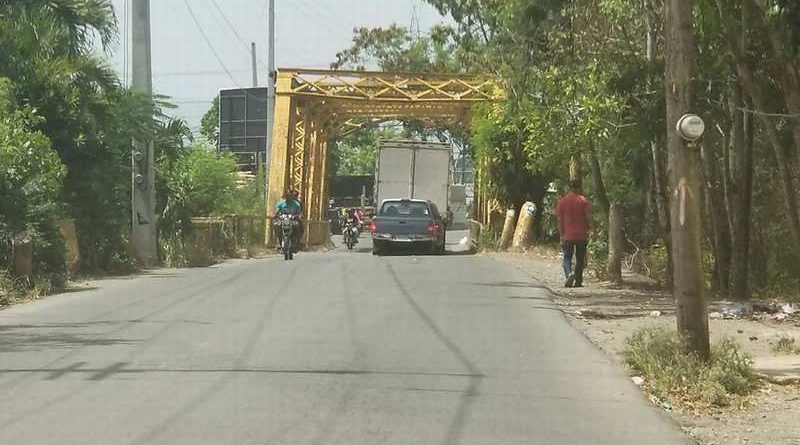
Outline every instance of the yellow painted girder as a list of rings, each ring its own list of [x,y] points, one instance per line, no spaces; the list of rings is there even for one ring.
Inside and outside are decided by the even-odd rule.
[[[311,70],[305,69],[283,69],[278,72],[276,87],[277,96],[269,182],[268,207],[270,212],[287,186],[299,189],[305,202],[308,230],[305,241],[309,244],[325,243],[328,233],[324,226],[328,193],[327,186],[327,174],[328,140],[368,126],[391,120],[415,120],[431,127],[449,128],[469,122],[471,108],[477,103],[501,99],[499,91],[494,82],[467,76],[453,75]],[[267,244],[271,240],[268,229]]]
[[[494,84],[487,80],[464,76],[454,76],[382,73],[378,72],[297,70],[282,70],[293,77],[292,86],[288,91],[277,91],[291,96],[325,99],[344,99],[354,101],[363,101],[378,102],[383,101],[422,102],[479,102],[496,99]]]

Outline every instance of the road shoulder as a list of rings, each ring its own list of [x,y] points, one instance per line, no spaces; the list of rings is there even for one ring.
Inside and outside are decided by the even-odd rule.
[[[681,428],[701,445],[737,443],[773,445],[800,445],[800,426],[796,421],[800,408],[800,384],[795,378],[800,370],[800,355],[779,355],[774,352],[774,344],[782,338],[795,338],[800,343],[800,316],[783,317],[749,313],[725,319],[715,318],[709,320],[713,343],[723,338],[734,338],[754,359],[756,371],[768,377],[746,407],[701,413],[692,413],[669,410],[669,415]],[[676,325],[674,306],[671,295],[655,289],[646,279],[630,274],[625,278],[635,283],[631,286],[617,286],[588,279],[585,288],[565,290],[558,253],[545,250],[541,252],[519,253],[486,253],[489,257],[517,268],[546,286],[552,291],[556,303],[572,325],[623,368],[621,352],[628,337],[637,329],[653,326],[670,328]]]

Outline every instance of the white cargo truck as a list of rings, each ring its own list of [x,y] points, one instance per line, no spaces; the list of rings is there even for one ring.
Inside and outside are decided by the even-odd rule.
[[[387,199],[419,199],[432,201],[443,215],[447,212],[448,205],[451,158],[451,149],[449,144],[419,141],[395,140],[381,140],[379,146],[376,169],[375,196],[377,205]]]

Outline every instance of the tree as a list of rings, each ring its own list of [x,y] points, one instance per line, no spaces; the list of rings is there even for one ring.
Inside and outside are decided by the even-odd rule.
[[[6,76],[14,85],[18,100],[34,107],[42,118],[35,127],[49,138],[67,170],[61,197],[68,214],[76,219],[84,267],[110,267],[117,253],[125,254],[124,235],[128,220],[129,156],[129,146],[132,135],[138,131],[148,131],[126,112],[145,108],[147,101],[123,90],[116,75],[94,51],[96,37],[105,49],[110,49],[115,42],[116,22],[110,2],[101,0],[64,0],[54,1],[35,0],[27,2],[0,1],[0,40],[5,45],[0,54],[0,75]]]
[[[0,78],[0,197],[0,264],[9,264],[11,259],[10,244],[17,239],[26,238],[32,243],[36,270],[40,273],[62,273],[64,268],[62,243],[57,222],[63,211],[58,200],[66,170],[47,137],[40,131],[34,129],[41,119],[30,107],[17,105],[13,98],[14,94],[8,80]]]
[[[338,176],[374,175],[375,171],[378,146],[381,139],[407,138],[411,137],[408,131],[400,132],[393,125],[374,128],[366,128],[355,132],[337,141],[336,149],[332,152],[333,160],[333,173]]]
[[[175,201],[171,209],[180,209],[179,213],[188,218],[196,216],[207,216],[225,213],[230,208],[234,192],[236,188],[235,178],[236,166],[235,161],[230,153],[219,153],[206,146],[200,145],[193,145],[177,159],[173,168],[165,179],[166,185]]]
[[[426,73],[459,72],[463,70],[454,56],[455,45],[451,28],[436,25],[427,35],[416,35],[405,28],[394,24],[387,28],[362,28],[355,30],[352,45],[337,54],[336,61],[331,64],[332,69],[364,70],[368,68],[398,72]],[[401,138],[408,139],[437,139],[443,141],[453,138],[459,140],[466,140],[462,129],[442,126],[432,126],[428,123],[401,118],[396,122],[386,122],[363,128],[338,141],[336,150],[332,152],[330,159],[330,170],[339,175],[361,175],[374,173],[375,161],[379,139]]]
[[[219,117],[220,105],[219,98],[217,95],[212,101],[212,103],[208,111],[203,116],[201,120],[200,131],[201,135],[211,144],[215,147],[219,147]]]
[[[111,2],[107,0],[42,0],[20,1],[0,0],[0,75],[10,79],[17,103],[31,106],[39,118],[31,121],[30,131],[39,132],[47,138],[66,169],[57,203],[64,216],[75,218],[81,251],[81,266],[87,270],[110,270],[133,265],[126,248],[130,229],[131,139],[156,139],[178,127],[164,119],[162,111],[167,106],[122,88],[118,77],[96,50],[98,42],[107,53],[116,45],[117,26]],[[161,149],[166,153],[179,151],[175,139],[161,138]],[[153,115],[162,116],[157,122],[152,119]]]
[[[620,257],[635,245],[652,254],[634,257],[644,270],[658,269],[657,278],[671,282],[670,264],[681,264],[671,246],[672,225],[669,208],[676,207],[674,185],[668,189],[667,170],[667,135],[675,126],[666,119],[666,101],[673,85],[664,83],[666,60],[666,6],[664,0],[584,0],[494,1],[428,0],[441,12],[454,18],[452,54],[467,71],[497,77],[507,93],[505,100],[492,106],[479,108],[473,120],[472,141],[477,164],[483,166],[494,195],[507,203],[533,171],[555,180],[564,180],[571,166],[588,165],[587,192],[606,221],[600,220],[593,244],[595,259],[609,257],[608,272],[618,277]],[[696,150],[697,178],[691,195],[704,204],[696,214],[705,224],[692,236],[706,248],[702,281],[693,281],[699,290],[746,299],[753,287],[774,292],[800,288],[796,241],[798,205],[800,120],[795,118],[800,111],[800,5],[782,0],[697,0],[693,13],[697,21],[695,46],[702,53],[693,74],[698,99],[691,106],[709,123],[709,129]],[[610,216],[624,209],[622,219]],[[665,250],[670,261],[660,264]],[[604,234],[617,234],[605,243]],[[614,224],[623,221],[622,232]]]
[[[387,28],[362,28],[355,30],[352,46],[336,54],[336,61],[331,64],[331,69],[343,69],[347,68],[362,71],[374,65],[381,71],[424,73],[438,73],[457,72],[462,71],[453,55],[455,45],[452,39],[452,30],[445,26],[434,26],[428,35],[414,35],[406,28],[394,24]]]
[[[674,280],[674,294],[676,301],[678,330],[687,337],[690,348],[704,358],[710,357],[710,348],[706,304],[703,298],[704,285],[702,261],[702,213],[699,168],[700,161],[695,149],[684,141],[673,127],[682,115],[690,112],[694,105],[694,88],[692,83],[695,63],[695,45],[693,33],[693,12],[694,0],[669,0],[665,3],[667,44],[666,49],[666,114],[670,172],[670,187],[674,192],[670,214],[671,218]]]

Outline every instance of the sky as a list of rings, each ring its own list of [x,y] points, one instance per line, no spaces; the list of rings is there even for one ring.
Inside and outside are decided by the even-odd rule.
[[[192,128],[196,130],[201,118],[220,89],[252,86],[250,63],[250,42],[256,42],[259,71],[259,84],[263,86],[266,79],[267,51],[267,0],[151,0],[151,27],[153,82],[154,92],[170,96],[178,108],[171,114],[186,118]],[[278,68],[328,68],[338,52],[350,46],[354,28],[388,26],[394,23],[426,32],[434,25],[446,20],[434,9],[422,0],[276,0],[276,63]],[[130,78],[124,74],[126,35],[129,31],[129,15],[124,12],[130,8],[131,0],[112,0],[119,22],[120,34],[118,48],[108,57],[124,80]],[[190,8],[209,40],[212,50],[192,18]]]

